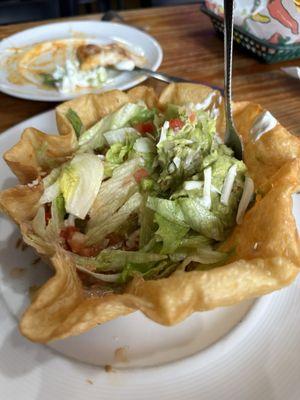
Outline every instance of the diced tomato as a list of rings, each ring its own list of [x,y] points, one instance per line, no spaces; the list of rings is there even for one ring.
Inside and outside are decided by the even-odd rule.
[[[100,246],[92,245],[94,246],[85,247],[81,249],[76,253],[79,255],[85,257],[94,257],[99,254],[99,253],[102,249],[101,246]]]
[[[88,257],[92,257],[97,255],[102,250],[110,246],[114,246],[118,244],[123,243],[124,237],[117,233],[111,233],[104,239],[103,244],[88,246],[85,245],[85,237],[83,234],[76,232],[68,242],[70,247],[73,252],[82,256]]]
[[[191,112],[189,116],[189,119],[191,123],[194,123],[196,120],[196,113],[195,112]]]
[[[184,122],[180,119],[178,118],[174,118],[169,121],[170,128],[171,128],[175,131],[179,130],[184,126]]]
[[[64,240],[64,245],[65,249],[70,250],[75,253],[81,256],[88,257],[92,257],[98,254],[102,248],[101,245],[86,246],[85,243],[86,238],[84,234],[80,233],[78,228],[74,226],[69,226],[61,229],[60,235]]]
[[[74,235],[74,233],[79,231],[79,229],[77,227],[73,226],[68,226],[64,228],[60,231],[60,237],[61,237],[67,241],[69,239]]]
[[[108,241],[108,246],[113,246],[121,242],[123,242],[124,238],[124,237],[119,234],[115,232],[113,232],[106,236],[106,238],[109,242]]]
[[[67,242],[72,252],[85,257],[92,257],[98,255],[101,249],[102,251],[102,246],[100,245],[96,245],[86,246],[85,241],[87,240],[86,239],[85,235],[79,232],[75,232],[72,237],[67,240]]]
[[[147,133],[154,133],[155,129],[155,127],[152,121],[145,121],[147,122],[142,122],[138,123],[133,126],[137,131],[143,135]]]
[[[137,183],[140,183],[142,179],[146,178],[149,174],[146,169],[142,168],[138,169],[134,174],[134,177]]]
[[[45,221],[47,226],[49,221],[50,220],[52,215],[51,214],[51,205],[48,203],[46,203],[45,206]]]

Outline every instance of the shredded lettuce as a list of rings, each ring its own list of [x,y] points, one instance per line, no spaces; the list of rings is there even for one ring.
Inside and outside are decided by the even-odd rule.
[[[190,263],[194,263],[199,264],[194,267],[194,269],[203,270],[218,266],[225,263],[228,258],[228,253],[225,253],[213,250],[210,248],[203,248],[197,253],[199,254],[189,255],[186,253],[181,253],[181,260],[183,260],[178,269],[184,271]],[[177,254],[177,258],[178,256],[180,254]]]
[[[138,185],[133,176],[134,172],[139,168],[139,159],[133,159],[123,164],[119,167],[115,169],[111,178],[103,182],[92,206],[89,212],[90,218],[88,222],[87,229],[89,230],[96,226],[100,226],[118,210],[132,195],[138,191]]]
[[[186,224],[184,215],[179,204],[175,201],[153,197],[149,196],[147,200],[147,207],[148,207],[169,221],[172,222],[176,223],[182,226],[187,227],[188,225]]]
[[[147,245],[153,237],[154,231],[155,231],[154,224],[154,211],[150,209],[146,206],[147,201],[147,197],[143,196],[140,209],[139,216],[140,231],[139,238],[139,247],[140,249]]]
[[[220,219],[216,216],[203,204],[203,200],[198,198],[181,198],[175,201],[178,202],[180,208],[183,214],[185,223],[189,226],[195,231],[209,238],[217,240],[224,240],[224,228],[222,223]]]
[[[160,279],[165,278],[169,276],[177,269],[178,265],[177,263],[174,263],[170,261],[162,261],[157,265],[149,269],[145,272],[143,274],[143,279],[147,280],[148,279]]]
[[[42,179],[44,188],[45,189],[52,185],[58,178],[61,172],[61,167],[56,167],[58,168],[54,168],[47,176]]]
[[[77,138],[79,138],[82,133],[84,128],[81,120],[77,113],[71,108],[69,108],[66,114],[67,119],[69,120],[76,134]]]
[[[147,206],[169,221],[185,227],[189,227],[195,231],[215,240],[222,240],[224,237],[224,227],[220,219],[214,215],[211,211],[209,211],[204,203],[202,198],[180,198],[176,200],[171,200],[156,198],[150,196],[147,201]]]
[[[145,104],[140,104],[144,106],[140,110],[130,121],[130,122],[133,126],[139,123],[145,122],[149,121],[154,120],[157,115],[157,110],[155,109],[148,109],[148,108],[143,105]]]
[[[105,145],[106,141],[104,134],[106,132],[122,128],[124,128],[129,122],[131,120],[139,114],[146,107],[136,104],[132,103],[128,103],[123,106],[118,110],[106,116],[82,134],[79,139],[79,151],[82,152],[90,151],[96,149],[101,149]]]
[[[76,268],[79,270],[92,276],[98,280],[105,282],[113,283],[118,281],[121,277],[121,274],[119,273],[113,273],[115,274],[107,273],[97,273],[90,270],[85,267],[80,265],[76,265]]]
[[[134,150],[139,153],[155,153],[155,146],[154,142],[150,139],[146,137],[142,137],[142,138],[137,139],[134,144]]]
[[[109,282],[113,282],[126,283],[131,278],[137,275],[137,274],[145,277],[145,279],[162,276],[162,274],[166,268],[170,263],[167,256],[162,254],[150,253],[139,251],[133,251],[111,250],[108,249],[101,252],[98,257],[85,257],[75,256],[75,260],[77,268],[90,274],[91,274],[96,278]]]
[[[59,178],[59,186],[64,198],[66,211],[74,215],[79,218],[84,219],[91,207],[98,193],[103,177],[104,170],[102,161],[95,155],[91,154],[78,154],[71,160],[72,161],[63,168],[61,176]]]
[[[109,131],[103,134],[109,146],[111,146],[116,143],[125,143],[130,140],[134,140],[138,138],[140,136],[138,132],[133,128],[129,127],[124,127],[126,128],[122,128]]]
[[[174,131],[170,126],[169,121],[166,121],[160,131],[160,137],[157,146],[158,161],[161,168],[159,183],[162,191],[166,191],[172,188],[179,186],[182,182],[196,173],[203,169],[201,165],[204,158],[210,154],[214,143],[215,129],[215,121],[209,117],[208,113],[198,110],[196,120],[192,123],[189,119],[189,115],[187,110],[180,111],[180,108],[178,108],[179,117],[183,124],[181,129]]]
[[[141,251],[131,251],[115,250],[105,249],[96,257],[84,257],[76,256],[75,260],[78,265],[82,266],[86,266],[87,268],[94,267],[98,272],[113,271],[117,272],[122,270],[128,263],[141,264],[152,262],[157,262],[163,260],[167,258],[167,256],[162,254],[148,253]]]
[[[51,208],[51,218],[49,222],[49,228],[51,225],[51,230],[52,228],[57,235],[60,231],[60,230],[64,224],[64,218],[66,213],[65,206],[65,202],[62,194],[60,194],[60,195],[56,197],[52,203]]]
[[[117,212],[113,214],[111,218],[105,224],[97,225],[92,228],[87,230],[86,235],[87,239],[86,244],[91,245],[99,243],[109,234],[117,231],[122,225],[133,213],[137,212],[141,204],[142,196],[138,193],[136,193],[130,197]]]
[[[152,279],[154,278],[153,273],[153,271],[156,276],[161,270],[161,268],[165,268],[168,264],[168,262],[162,261],[162,262],[157,265],[159,266],[157,266],[153,263],[146,263],[140,264],[130,263],[126,264],[126,265],[122,271],[118,280],[118,282],[122,284],[126,283],[131,279],[138,276],[141,277],[146,278],[150,276],[150,275],[152,271]],[[159,272],[158,270],[159,267]]]
[[[111,176],[115,168],[123,163],[127,160],[134,158],[138,158],[137,152],[135,148],[137,142],[146,138],[139,138],[137,131],[131,128],[123,128],[118,130],[108,132],[105,136],[110,146],[105,156],[105,176]]]
[[[57,179],[54,183],[44,189],[44,191],[40,199],[40,204],[43,204],[52,202],[60,193],[60,187],[59,182]]]
[[[181,240],[181,246],[188,248],[194,248],[196,249],[205,246],[211,245],[213,244],[213,240],[204,236],[200,235],[196,235],[198,236],[188,236]]]
[[[132,148],[130,145],[123,145],[122,143],[118,142],[113,144],[107,152],[106,155],[106,161],[107,161],[112,164],[116,164],[117,165],[122,164],[125,158],[128,154]]]
[[[155,221],[159,227],[155,234],[162,240],[163,246],[161,250],[161,254],[171,254],[180,246],[182,238],[188,233],[190,227],[185,227],[181,225],[171,222],[160,215],[155,213]]]
[[[163,279],[178,269],[185,271],[214,268],[225,263],[229,254],[218,251],[218,243],[225,240],[236,221],[240,223],[254,193],[253,181],[246,177],[246,167],[244,163],[235,159],[232,150],[217,140],[215,114],[203,110],[203,105],[191,104],[180,106],[169,105],[164,114],[155,109],[150,110],[141,102],[136,104],[130,103],[107,115],[83,133],[77,114],[69,110],[67,115],[78,136],[79,149],[72,160],[56,168],[43,179],[44,193],[40,203],[51,203],[51,220],[45,223],[45,208],[41,206],[33,222],[34,235],[48,238],[57,236],[63,226],[74,225],[80,230],[85,247],[95,246],[103,248],[96,257],[84,257],[73,254],[78,269],[101,281],[116,284],[123,284],[136,277],[147,279]],[[155,127],[154,132],[146,133],[143,124],[151,121]]]

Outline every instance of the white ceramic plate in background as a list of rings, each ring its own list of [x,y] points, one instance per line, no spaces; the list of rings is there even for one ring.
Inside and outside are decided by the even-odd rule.
[[[0,42],[0,56],[2,62],[8,56],[10,48],[32,45],[38,42],[48,41],[52,40],[77,37],[81,35],[87,39],[91,39],[100,43],[110,43],[115,40],[124,44],[133,51],[144,56],[147,60],[147,67],[153,70],[157,70],[162,61],[163,53],[159,43],[152,37],[146,33],[127,25],[101,21],[71,21],[44,25],[26,30],[20,32],[6,38]],[[34,85],[17,85],[9,82],[5,68],[0,68],[0,91],[13,96],[31,100],[48,101],[64,101],[70,99],[88,92],[98,93],[104,90],[118,89],[123,90],[128,89],[144,81],[147,77],[139,73],[131,72],[122,72],[116,76],[113,80],[107,83],[100,89],[83,90],[75,94],[62,94],[57,91],[41,89]]]
[[[236,306],[195,314],[179,325],[172,327],[163,327],[149,320],[139,313],[120,318],[98,327],[83,335],[52,343],[46,346],[31,343],[20,335],[17,328],[17,318],[28,303],[28,288],[33,284],[39,284],[49,277],[49,271],[41,264],[31,265],[36,256],[30,248],[23,252],[15,247],[19,232],[5,217],[0,218],[0,230],[0,375],[1,399],[32,400],[68,399],[111,400],[127,399],[134,400],[172,399],[199,400],[248,400],[299,399],[300,393],[299,373],[300,369],[300,315],[299,311],[300,295],[299,280],[291,287],[265,297],[255,302],[249,301]],[[55,132],[54,112],[50,111],[28,120],[12,128],[0,136],[0,150],[1,154],[15,143],[25,127],[32,126],[47,132]],[[11,186],[17,182],[1,159],[0,189]],[[125,348],[125,363],[115,356],[117,348]],[[108,373],[103,368],[107,363],[117,367],[117,371]],[[296,198],[294,204],[295,216],[300,214],[300,200]],[[26,269],[18,278],[14,277],[15,267]]]

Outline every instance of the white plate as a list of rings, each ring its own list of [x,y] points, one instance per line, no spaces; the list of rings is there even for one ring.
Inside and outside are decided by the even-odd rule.
[[[50,275],[44,265],[31,266],[31,262],[36,257],[30,248],[23,252],[15,247],[19,232],[5,217],[0,218],[0,277],[0,398],[18,400],[45,400],[62,399],[117,400],[121,399],[140,400],[167,399],[206,400],[248,400],[299,399],[300,393],[299,373],[300,369],[300,316],[299,312],[300,294],[299,280],[290,287],[262,298],[254,302],[245,302],[239,305],[210,312],[195,314],[176,327],[163,327],[147,319],[139,313],[117,319],[78,337],[71,338],[44,346],[31,343],[20,336],[17,327],[17,318],[26,306],[29,285],[42,283]],[[24,127],[33,126],[50,133],[55,130],[54,112],[50,111],[28,120],[12,128],[0,136],[0,148],[1,154],[17,141]],[[0,188],[8,187],[17,182],[1,159],[0,164],[1,171]],[[117,348],[124,348],[127,361],[122,362],[114,356]],[[17,266],[25,268],[24,275],[14,279],[11,274]],[[295,215],[300,215],[300,197],[294,199]],[[108,373],[102,368],[106,363],[117,367],[115,372]]]
[[[20,47],[34,44],[38,42],[46,41],[65,38],[71,38],[75,35],[83,35],[84,38],[89,38],[101,43],[109,43],[113,41],[123,42],[130,49],[144,56],[147,60],[147,67],[156,70],[161,64],[163,53],[159,43],[151,36],[139,30],[127,25],[109,22],[91,21],[71,21],[44,25],[23,31],[8,37],[0,42],[0,56],[2,61],[8,54],[7,49],[14,47]],[[3,67],[0,71],[0,91],[13,96],[31,100],[48,101],[64,101],[86,93],[87,92],[83,90],[76,94],[62,94],[54,90],[45,90],[32,85],[16,85],[9,82],[7,78],[7,73]],[[104,85],[101,89],[87,91],[96,93],[105,90],[117,89],[124,90],[134,86],[144,81],[147,77],[139,73],[131,72],[123,72],[110,82]]]

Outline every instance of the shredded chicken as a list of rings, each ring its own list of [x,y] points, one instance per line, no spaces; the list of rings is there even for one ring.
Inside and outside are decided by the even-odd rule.
[[[77,48],[77,56],[80,62],[80,68],[83,70],[87,70],[95,68],[101,66],[105,67],[115,65],[120,62],[126,60],[132,60],[136,65],[141,66],[146,63],[144,57],[138,55],[132,52],[128,49],[118,43],[114,43],[101,46],[90,44],[86,44],[82,45]]]

